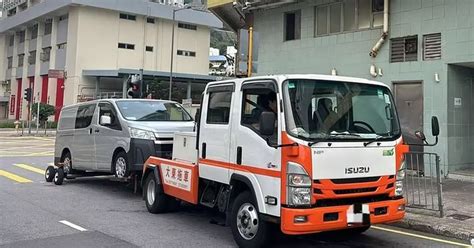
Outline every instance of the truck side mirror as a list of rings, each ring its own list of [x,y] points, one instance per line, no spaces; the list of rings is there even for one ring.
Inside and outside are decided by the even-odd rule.
[[[269,112],[267,111],[261,113],[259,125],[260,125],[260,133],[265,136],[270,136],[274,134],[275,126],[275,115],[273,112]]]
[[[111,118],[110,116],[102,115],[100,118],[100,124],[104,126],[108,126],[111,125]]]
[[[439,125],[438,118],[435,116],[433,116],[431,120],[432,130],[432,135],[436,137],[437,136],[438,136],[440,131],[439,130]]]
[[[196,111],[194,118],[195,122],[199,122],[200,118],[200,109],[199,107]]]

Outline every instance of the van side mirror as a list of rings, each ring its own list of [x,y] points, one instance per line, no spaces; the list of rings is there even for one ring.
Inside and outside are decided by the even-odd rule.
[[[104,126],[108,126],[111,125],[111,118],[110,116],[102,115],[100,118],[100,124]]]
[[[438,118],[435,116],[433,116],[431,120],[432,130],[432,135],[436,137],[437,136],[438,136],[440,131],[439,130],[439,125]]]
[[[276,117],[275,118],[275,113],[266,111],[261,113],[259,125],[260,125],[260,133],[265,136],[270,136],[274,134]]]

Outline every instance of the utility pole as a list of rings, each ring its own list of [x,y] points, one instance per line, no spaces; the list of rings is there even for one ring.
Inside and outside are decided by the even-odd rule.
[[[37,100],[37,108],[36,123],[36,134],[38,135],[39,130],[40,110],[40,103],[39,99],[40,95],[38,94],[40,94],[38,91]]]

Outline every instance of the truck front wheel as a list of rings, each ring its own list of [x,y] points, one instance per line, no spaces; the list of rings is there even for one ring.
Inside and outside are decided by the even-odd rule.
[[[145,184],[145,188],[144,190],[146,206],[149,212],[153,214],[166,212],[168,209],[168,204],[170,200],[168,196],[164,194],[162,189],[162,185],[157,183],[154,173],[149,173],[146,179]]]
[[[233,202],[231,213],[231,228],[234,239],[239,247],[260,247],[265,244],[267,237],[268,224],[259,217],[259,213],[255,199],[250,192],[246,191],[238,195]]]

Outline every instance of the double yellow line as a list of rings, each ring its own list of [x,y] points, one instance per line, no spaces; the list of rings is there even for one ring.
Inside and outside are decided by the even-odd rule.
[[[0,176],[2,176],[19,183],[29,183],[33,182],[31,180],[21,176],[8,172],[4,170],[0,170]],[[26,170],[40,174],[44,175],[44,170],[25,164],[15,164],[15,166]]]

